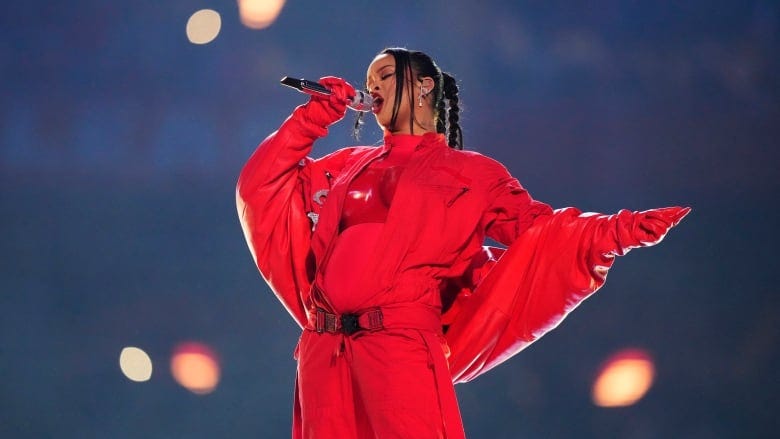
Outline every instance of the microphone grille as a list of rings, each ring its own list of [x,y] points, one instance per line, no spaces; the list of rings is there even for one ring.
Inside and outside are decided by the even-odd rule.
[[[361,90],[356,90],[355,96],[351,99],[353,100],[347,105],[354,110],[359,111],[365,112],[370,111],[373,103],[373,99],[371,95]]]

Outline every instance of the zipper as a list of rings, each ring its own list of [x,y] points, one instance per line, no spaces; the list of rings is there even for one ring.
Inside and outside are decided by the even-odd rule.
[[[434,188],[438,190],[447,190],[451,191],[457,189],[458,191],[446,204],[447,207],[451,207],[454,202],[463,195],[471,189],[469,187],[465,186],[459,188],[455,186],[446,185],[428,184],[421,184],[421,186],[430,188]]]
[[[454,202],[463,195],[469,190],[469,188],[464,186],[460,190],[447,204],[447,207],[451,207]]]

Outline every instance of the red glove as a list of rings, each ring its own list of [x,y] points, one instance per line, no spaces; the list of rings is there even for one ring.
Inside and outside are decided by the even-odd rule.
[[[328,96],[320,96],[312,95],[310,101],[301,107],[303,116],[306,120],[319,127],[326,128],[342,119],[345,115],[347,106],[348,98],[354,97],[356,93],[353,87],[341,78],[333,77],[320,78],[319,83],[333,92]]]
[[[609,253],[621,256],[633,248],[652,246],[660,242],[671,228],[675,226],[691,211],[691,207],[667,207],[638,212],[631,212],[627,210],[621,210],[618,214],[610,216],[601,235],[600,240],[606,247],[605,254]]]

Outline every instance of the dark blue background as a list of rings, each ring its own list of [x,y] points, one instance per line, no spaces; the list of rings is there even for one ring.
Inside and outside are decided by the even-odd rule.
[[[68,2],[12,2],[0,16],[0,225],[0,437],[288,437],[295,370],[292,353],[299,331],[256,272],[234,212],[234,184],[241,166],[257,144],[306,98],[278,85],[282,75],[316,78],[331,73],[361,85],[371,58],[385,46],[405,46],[426,51],[460,80],[465,145],[502,161],[534,196],[556,207],[572,206],[605,213],[689,204],[694,212],[656,248],[636,250],[617,261],[605,287],[542,341],[484,377],[457,388],[467,433],[474,438],[549,438],[768,437],[776,431],[778,404],[778,181],[780,5],[774,1],[480,1],[289,2],[271,28],[255,32],[240,25],[235,2],[196,0],[115,2],[76,0]],[[590,386],[603,358],[628,345],[647,349],[656,360],[657,382],[643,400],[628,408],[602,409],[590,403]],[[174,383],[166,365],[174,345],[185,340],[201,340],[216,349],[222,362],[222,381],[214,393],[197,397]],[[190,45],[184,32],[188,16],[204,6],[221,12],[224,27],[216,40],[205,46]],[[125,379],[118,367],[119,351],[130,344],[147,350],[156,366],[151,382],[137,384]],[[315,157],[356,142],[349,136],[352,114],[315,145]],[[382,138],[370,117],[360,143],[372,144]]]

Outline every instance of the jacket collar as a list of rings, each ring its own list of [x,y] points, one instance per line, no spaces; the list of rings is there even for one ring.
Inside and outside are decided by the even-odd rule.
[[[415,149],[415,151],[425,148],[434,147],[448,147],[444,134],[429,132],[420,136],[421,140],[419,145]],[[389,153],[392,148],[393,139],[393,134],[385,131],[384,136],[384,143],[381,148],[383,154]]]

